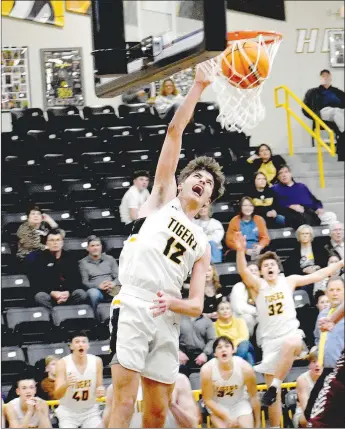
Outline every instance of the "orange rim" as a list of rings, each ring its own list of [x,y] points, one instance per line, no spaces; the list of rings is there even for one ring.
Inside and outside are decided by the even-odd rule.
[[[278,40],[282,40],[283,35],[281,33],[270,31],[258,31],[246,30],[243,30],[239,31],[235,31],[229,32],[227,33],[227,37],[228,45],[230,45],[234,41],[249,39],[255,38],[260,35],[261,35],[267,38],[263,40],[263,43],[267,44],[271,44]]]

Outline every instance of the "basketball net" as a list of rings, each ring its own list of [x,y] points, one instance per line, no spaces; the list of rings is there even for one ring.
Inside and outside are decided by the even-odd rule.
[[[236,40],[229,40],[228,45],[232,47],[232,60],[230,65],[224,52],[218,56],[201,64],[206,77],[212,82],[212,87],[216,94],[220,112],[217,118],[222,127],[229,131],[233,131],[244,132],[252,129],[265,118],[266,109],[261,100],[260,94],[261,94],[265,80],[269,77],[274,59],[280,45],[282,36],[278,33],[260,32],[245,32],[228,33],[228,38],[236,38]],[[243,47],[244,42],[249,41],[255,41],[258,45],[258,53],[255,64],[250,65],[251,71],[245,77],[236,70],[236,63],[234,60],[234,51],[239,50],[242,56],[251,64]],[[269,60],[269,69],[266,76],[262,77],[258,71],[257,66],[260,59],[260,52],[267,53]],[[222,61],[225,61],[232,74],[232,80],[224,75],[222,71]],[[241,89],[241,84],[247,87]],[[236,84],[233,80],[237,80]]]

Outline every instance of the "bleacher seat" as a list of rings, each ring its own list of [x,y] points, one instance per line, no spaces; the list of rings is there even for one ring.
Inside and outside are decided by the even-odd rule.
[[[62,229],[66,232],[66,236],[85,236],[86,231],[81,221],[77,219],[75,214],[72,210],[67,209],[63,210],[53,210],[51,211],[45,210],[45,213],[52,217],[57,224]]]
[[[219,114],[219,109],[216,103],[210,102],[198,102],[196,105],[194,113],[194,118],[195,122],[200,123],[213,127],[215,127],[217,117]]]
[[[285,379],[284,382],[288,383],[291,382],[295,382],[300,375],[309,370],[307,366],[302,366],[300,367],[292,367]]]
[[[234,206],[230,202],[222,201],[223,202],[218,202],[213,204],[212,207],[212,216],[216,219],[220,221],[222,223],[229,223],[231,219],[236,215]]]
[[[96,316],[98,320],[99,324],[99,328],[102,332],[100,333],[101,337],[105,339],[109,338],[109,327],[110,313],[110,309],[111,303],[99,303],[97,307],[96,312]]]
[[[17,238],[16,234],[19,227],[23,222],[27,220],[27,216],[24,212],[18,213],[10,213],[2,212],[2,239],[7,241],[11,243],[17,242]]]
[[[88,305],[82,304],[84,305],[64,306],[61,305],[53,308],[52,313],[52,317],[54,324],[58,329],[56,329],[58,340],[63,341],[67,341],[71,334],[74,332],[83,330],[88,332],[90,339],[98,339],[97,330],[97,321],[94,316],[92,308]]]
[[[84,257],[87,256],[87,241],[85,238],[69,237],[64,239],[64,250],[68,251],[73,257],[75,260],[79,260]]]
[[[15,378],[25,370],[27,366],[23,350],[21,348],[13,346],[14,347],[5,347],[1,348],[1,376],[2,374],[1,382],[4,384],[10,384],[14,382]]]
[[[109,342],[109,340],[104,340],[102,341],[91,341],[90,340],[88,353],[95,355],[101,358],[103,363],[103,376],[106,377],[111,377],[111,369],[109,365],[111,358]]]
[[[22,187],[18,182],[17,184],[15,179],[9,180],[5,178],[2,182],[1,189],[1,198],[2,210],[7,211],[15,211],[22,205],[25,195],[25,191],[24,193]]]
[[[121,124],[121,120],[117,116],[113,107],[109,105],[99,106],[95,107],[85,106],[83,110],[84,121],[92,128],[99,129],[103,127],[108,127],[119,125]]]
[[[134,104],[122,104],[118,106],[118,109],[120,118],[123,118],[123,123],[127,124],[131,126],[136,127],[147,125],[152,125],[158,122],[155,117],[151,112],[151,108],[148,104],[144,103],[136,103]]]
[[[81,128],[84,126],[84,122],[80,115],[78,108],[74,106],[58,106],[56,107],[52,107],[47,109],[48,121],[47,125],[50,132],[58,130],[63,130],[69,128]]]
[[[18,344],[16,337],[13,335],[12,331],[8,327],[4,317],[4,313],[1,316],[1,343],[3,347],[13,346],[17,346]]]
[[[126,236],[108,236],[103,238],[103,241],[105,245],[105,249],[108,254],[112,255],[115,259],[119,259],[120,254],[122,250],[124,243],[124,241],[126,241],[128,237]]]
[[[47,126],[47,123],[44,116],[43,111],[39,108],[28,108],[26,109],[11,109],[11,113],[12,125],[13,131],[17,133],[22,135],[26,134],[30,130],[45,130]]]
[[[299,308],[311,305],[308,293],[304,290],[302,289],[298,289],[294,291],[293,296],[294,301],[295,305],[295,308]]]
[[[34,307],[32,308],[15,308],[7,310],[7,325],[12,330],[14,335],[18,338],[18,344],[23,344],[48,343],[54,339],[53,330],[53,326],[50,319],[50,311],[43,307]]]
[[[111,152],[85,152],[80,156],[87,173],[91,176],[98,175],[101,177],[113,175],[116,171],[119,166],[118,158],[119,158],[118,154],[115,154]]]
[[[25,187],[29,196],[31,202],[38,205],[41,208],[49,208],[53,209],[56,205],[57,201],[62,200],[61,195],[61,191],[57,183],[56,184],[57,178],[48,178],[47,176],[45,181],[33,180],[25,182]]]
[[[42,174],[42,159],[34,152],[30,154],[10,155],[5,158],[3,166],[6,171],[10,171],[14,177],[20,177],[25,180],[26,179],[30,180],[39,178]]]
[[[2,275],[1,280],[1,298],[3,307],[9,308],[18,307],[25,307],[29,306],[32,299],[30,288],[30,284],[28,278],[24,275],[19,274],[15,275]]]
[[[161,149],[167,132],[167,125],[162,124],[160,125],[152,125],[139,127],[138,130],[142,140],[141,145],[142,149],[145,149],[153,151]]]
[[[207,147],[207,140],[210,138],[207,128],[202,124],[190,122],[184,131],[182,139],[184,148],[189,152],[187,153],[193,153],[194,149],[198,148],[198,152],[206,147],[209,149],[209,143]]]
[[[141,148],[141,144],[137,130],[127,124],[126,126],[106,127],[102,128],[100,134],[100,139],[102,143],[102,150],[106,150],[115,153],[119,153],[124,150],[128,148]]]
[[[62,188],[72,207],[94,207],[100,195],[100,193],[97,185],[93,179],[64,178],[61,182]]]
[[[103,145],[99,136],[97,130],[85,128],[71,128],[65,129],[62,133],[62,137],[64,144],[64,153],[73,156],[79,156],[82,152],[86,152],[103,151]]]
[[[15,271],[17,266],[16,261],[16,259],[14,255],[12,255],[11,249],[8,243],[2,243],[1,246],[1,270],[2,274],[13,274]]]
[[[68,355],[70,351],[67,343],[54,343],[52,344],[40,344],[28,345],[27,350],[28,364],[34,367],[41,366],[43,362],[40,362],[50,355],[53,355],[60,359],[61,358]]]
[[[125,177],[121,176],[121,177],[114,176],[112,177],[105,177],[103,181],[102,193],[104,192],[108,199],[113,202],[114,206],[119,206],[121,202],[123,196],[132,184],[132,180],[130,176]]]
[[[47,175],[52,175],[56,177],[67,178],[74,177],[83,176],[83,166],[81,165],[77,156],[60,153],[46,153],[43,158],[44,160],[44,166],[47,171]]]
[[[117,233],[116,226],[115,215],[114,211],[110,208],[85,208],[80,211],[82,217],[89,226],[90,228],[90,233],[102,236]]]
[[[216,269],[219,276],[220,282],[223,286],[230,285],[234,286],[233,285],[240,281],[241,281],[241,279],[237,271],[236,263],[222,263],[220,264],[216,264]]]

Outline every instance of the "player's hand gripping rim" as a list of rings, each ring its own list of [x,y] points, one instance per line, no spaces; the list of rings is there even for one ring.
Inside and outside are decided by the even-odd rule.
[[[154,304],[150,307],[150,310],[153,310],[153,317],[157,317],[167,312],[169,309],[171,301],[171,298],[163,292],[158,290],[157,294],[157,298],[154,298],[153,301]]]

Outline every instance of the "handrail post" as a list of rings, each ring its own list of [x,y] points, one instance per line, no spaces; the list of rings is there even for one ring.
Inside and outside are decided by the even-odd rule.
[[[290,113],[289,98],[289,94],[285,87],[284,89],[285,95],[285,107],[287,114],[287,119],[288,137],[289,155],[292,156],[294,155],[293,141],[292,132],[291,117]]]

